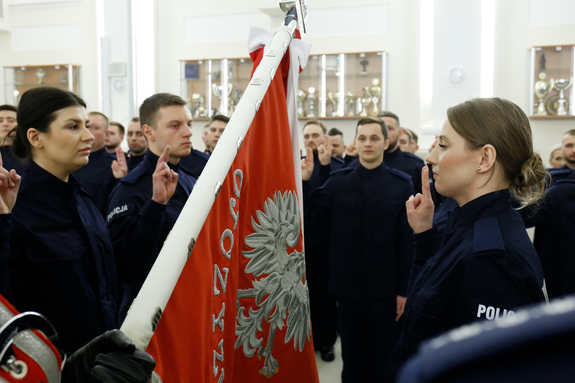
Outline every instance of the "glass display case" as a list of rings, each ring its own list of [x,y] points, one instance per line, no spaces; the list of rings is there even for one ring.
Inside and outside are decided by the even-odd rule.
[[[575,94],[573,85],[573,81],[575,62],[575,50],[573,45],[564,45],[562,46],[546,46],[532,47],[530,51],[530,88],[532,91],[528,112],[532,118],[573,118],[575,113],[572,103]]]
[[[5,99],[7,103],[17,105],[20,97],[24,92],[32,88],[43,86],[50,86],[72,91],[79,95],[79,66],[68,64],[59,64],[57,65],[30,66],[4,67],[5,89]]]
[[[350,54],[320,55],[310,56],[306,69],[300,74],[297,94],[298,112],[299,118],[356,118],[360,116],[371,116],[386,108],[386,75],[387,57],[386,52],[367,52]],[[181,87],[182,97],[187,100],[196,119],[209,118],[218,113],[231,116],[248,84],[253,64],[248,57],[238,59],[198,60],[181,61]]]

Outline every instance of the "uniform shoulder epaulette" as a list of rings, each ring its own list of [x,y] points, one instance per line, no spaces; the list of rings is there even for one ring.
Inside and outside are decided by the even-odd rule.
[[[412,177],[406,173],[400,170],[393,168],[389,168],[390,173],[410,181],[412,180]]]
[[[333,156],[332,155],[331,160],[336,162],[342,165],[346,162],[342,159],[338,157]]]
[[[146,167],[142,166],[137,166],[119,181],[123,183],[133,184],[137,182],[147,171]]]
[[[415,160],[422,164],[423,167],[424,161],[424,160],[418,156],[409,152],[401,152],[403,153],[405,157]]]
[[[551,168],[553,169],[548,169],[548,173],[553,177],[553,176],[562,175],[567,176],[565,175],[570,175],[573,171],[572,169],[566,168]]]
[[[330,175],[337,175],[353,171],[356,168],[352,166],[346,166],[348,167],[339,168],[341,169],[334,170],[330,172]]]
[[[478,253],[490,250],[505,250],[505,246],[497,218],[493,217],[489,217],[475,222],[474,231],[473,253]]]

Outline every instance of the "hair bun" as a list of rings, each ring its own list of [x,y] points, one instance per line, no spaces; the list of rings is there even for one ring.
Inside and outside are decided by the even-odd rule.
[[[529,204],[538,202],[543,196],[547,188],[546,175],[546,170],[539,154],[534,152],[526,161],[524,161],[510,188],[515,198],[521,202],[523,208]]]

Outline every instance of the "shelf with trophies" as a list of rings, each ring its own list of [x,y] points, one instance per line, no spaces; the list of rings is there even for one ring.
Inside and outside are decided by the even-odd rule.
[[[297,94],[298,106],[298,115],[299,119],[324,118],[354,118],[368,116],[375,116],[380,111],[386,109],[386,74],[387,56],[386,52],[366,52],[360,53],[310,56],[306,69],[300,74]]]
[[[79,66],[70,64],[59,64],[57,65],[27,66],[9,67],[4,67],[5,89],[5,101],[14,105],[18,105],[19,99],[24,92],[30,89],[42,86],[50,86],[72,91],[79,95]]]
[[[221,114],[231,117],[249,82],[252,68],[252,61],[248,58],[234,59],[192,60],[181,61],[181,92],[183,97],[189,103],[194,119],[208,119],[217,114]]]
[[[323,118],[355,118],[363,116],[373,116],[386,107],[385,86],[387,58],[385,51],[347,54],[319,55],[310,56],[306,69],[300,74],[297,95],[298,115],[300,119]],[[181,94],[189,103],[194,119],[208,119],[217,114],[231,115],[237,106],[249,82],[253,62],[248,58],[232,59],[192,60],[181,61]]]
[[[575,97],[573,82],[575,62],[575,50],[573,45],[565,45],[561,46],[547,46],[531,47],[530,52],[531,60],[530,87],[534,92],[530,100],[529,110],[531,118],[575,118],[575,110],[573,104]]]

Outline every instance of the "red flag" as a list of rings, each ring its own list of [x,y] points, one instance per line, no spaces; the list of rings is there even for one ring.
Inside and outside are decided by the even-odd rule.
[[[311,327],[302,238],[300,199],[297,192],[301,183],[293,156],[300,151],[293,147],[286,98],[289,86],[290,58],[289,51],[284,57],[266,94],[199,236],[193,251],[173,292],[147,350],[157,361],[156,371],[164,382],[319,382],[311,336]],[[256,68],[263,54],[263,48],[251,56]]]

